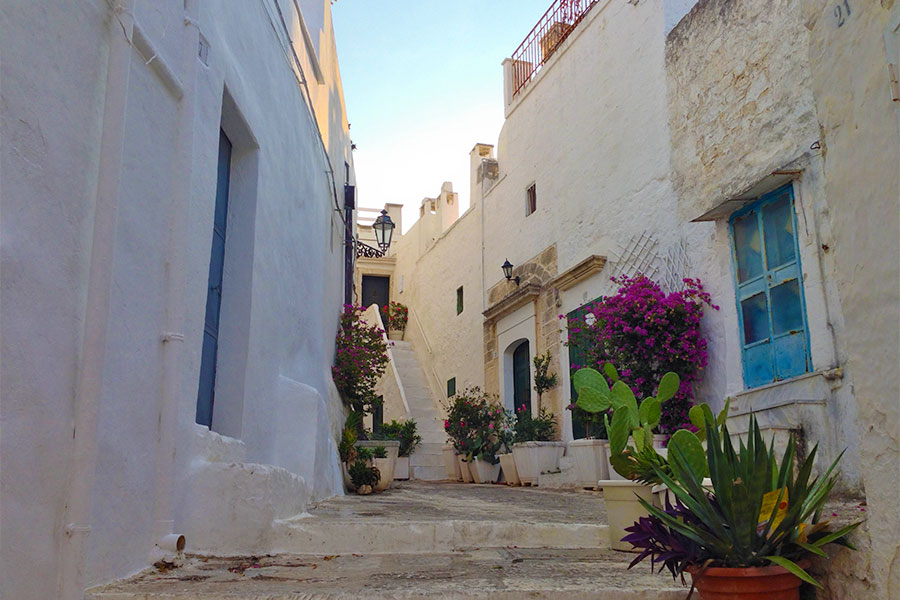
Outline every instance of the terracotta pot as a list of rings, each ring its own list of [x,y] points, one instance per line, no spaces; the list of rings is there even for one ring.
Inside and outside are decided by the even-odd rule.
[[[699,600],[799,600],[799,588],[801,580],[780,566],[773,565],[764,567],[736,568],[723,568],[713,567],[703,570],[699,567],[688,567],[687,570],[692,576],[694,584],[699,594]],[[808,564],[804,560],[799,565],[805,569]]]
[[[512,453],[499,455],[500,462],[506,484],[508,485],[513,486],[521,485],[517,470],[516,464]]]

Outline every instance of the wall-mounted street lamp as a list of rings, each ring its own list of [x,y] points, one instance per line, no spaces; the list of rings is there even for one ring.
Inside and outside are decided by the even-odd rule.
[[[505,277],[507,281],[515,281],[517,287],[520,283],[520,276],[512,277],[512,271],[514,266],[506,259],[504,263],[501,267],[503,271]]]
[[[382,210],[380,216],[376,218],[373,224],[373,228],[375,233],[377,244],[382,252],[386,252],[390,245],[393,231],[395,226],[388,214],[386,210]]]

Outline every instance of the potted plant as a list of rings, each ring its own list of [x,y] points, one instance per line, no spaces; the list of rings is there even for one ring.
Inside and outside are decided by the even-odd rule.
[[[357,452],[362,453],[366,451],[377,452],[377,456],[373,457],[373,464],[378,467],[381,473],[381,479],[377,482],[376,491],[382,491],[389,487],[394,477],[394,472],[399,453],[400,442],[393,440],[358,440],[355,445]]]
[[[367,495],[372,493],[374,488],[381,478],[381,474],[378,468],[370,464],[372,452],[368,448],[360,449],[361,453],[349,467],[349,473],[353,485],[359,495]]]
[[[533,417],[527,408],[523,406],[516,415],[515,442],[512,447],[517,473],[522,484],[536,485],[540,473],[559,469],[559,460],[565,453],[565,442],[555,441],[556,435],[556,423],[552,414],[543,407],[537,417]]]
[[[463,389],[450,398],[446,406],[447,418],[444,423],[445,430],[451,440],[456,453],[462,479],[466,483],[474,481],[470,465],[482,451],[490,436],[486,434],[491,422],[490,406],[495,399],[476,386]]]
[[[860,523],[854,523],[835,529],[828,519],[822,519],[823,507],[838,478],[833,475],[839,456],[822,476],[812,477],[812,469],[817,447],[797,465],[795,441],[792,437],[780,461],[775,457],[774,444],[766,445],[756,422],[752,417],[747,442],[734,447],[725,422],[714,419],[707,405],[692,408],[692,421],[702,420],[704,435],[697,436],[686,430],[677,431],[669,441],[667,462],[654,468],[656,475],[674,494],[676,501],[657,508],[645,500],[640,501],[649,514],[628,528],[629,535],[625,539],[641,552],[631,566],[649,557],[652,564],[667,568],[674,577],[689,572],[701,600],[719,599],[742,600],[771,599],[798,600],[801,581],[820,586],[804,569],[811,556],[826,557],[823,546],[834,543],[852,547],[846,538]],[[708,473],[712,490],[705,489],[701,482]],[[699,437],[706,437],[708,447],[704,450]]]
[[[540,414],[542,407],[542,395],[554,387],[558,384],[558,377],[556,373],[549,373],[549,367],[551,359],[551,354],[549,350],[544,355],[537,355],[533,358],[534,370],[534,389],[537,394],[537,403],[538,413]]]
[[[357,454],[354,446],[358,439],[358,436],[354,419],[355,413],[351,413],[348,417],[343,428],[341,440],[338,447],[341,464],[342,473],[345,489],[349,490],[353,489],[352,480],[349,473],[349,467],[355,459]]]
[[[503,410],[502,417],[502,422],[497,425],[498,439],[500,445],[497,456],[500,462],[502,472],[506,484],[510,486],[517,486],[521,484],[512,450],[512,447],[515,442],[515,431],[517,420],[515,414],[509,410]]]
[[[395,440],[400,443],[397,460],[394,473],[394,479],[403,480],[408,480],[410,476],[409,463],[411,454],[418,446],[423,439],[417,433],[417,425],[415,420],[409,419],[410,420],[400,421],[394,420],[389,423],[383,424],[378,437],[388,440]]]
[[[495,404],[487,403],[481,409],[487,413],[483,418],[479,419],[479,428],[476,434],[475,453],[470,465],[474,481],[478,483],[493,483],[498,480],[501,467],[498,453],[504,448],[506,435],[502,432],[506,427],[507,411]]]
[[[572,375],[572,384],[578,399],[567,408],[584,423],[586,438],[570,441],[567,448],[567,455],[571,456],[575,463],[578,484],[583,488],[597,489],[599,480],[609,480],[612,469],[609,464],[609,443],[603,421],[603,417],[611,407],[607,395],[600,395],[599,404],[590,402],[588,398],[578,404],[583,392],[592,397],[597,395],[587,388],[594,388],[601,384],[591,381],[598,373],[592,369],[580,369]],[[597,425],[600,435],[599,439],[592,437],[592,425]],[[615,370],[607,363],[605,370]],[[587,406],[592,410],[586,410],[583,406]]]
[[[388,338],[391,340],[402,340],[408,320],[408,308],[404,305],[397,302],[391,301],[388,305],[381,307],[381,313],[382,319],[388,331]]]
[[[609,436],[609,460],[613,470],[622,477],[618,480],[608,479],[599,481],[606,502],[611,548],[630,552],[632,546],[622,540],[626,528],[646,513],[638,499],[642,498],[648,501],[652,499],[652,485],[661,483],[654,470],[654,466],[663,464],[665,460],[653,447],[652,431],[659,423],[663,403],[670,399],[678,391],[680,383],[678,376],[671,372],[664,374],[660,382],[655,397],[646,397],[639,406],[632,390],[619,377],[611,367],[606,370],[615,381],[611,388],[602,374],[591,368],[579,369],[573,380],[577,386],[579,407],[586,412],[603,414],[605,426]],[[611,421],[606,414],[611,408],[614,412]]]

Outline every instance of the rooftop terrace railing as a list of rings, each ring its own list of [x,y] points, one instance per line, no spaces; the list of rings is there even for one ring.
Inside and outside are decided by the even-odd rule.
[[[535,76],[553,53],[599,0],[555,0],[512,55],[513,67],[513,97],[519,93]]]

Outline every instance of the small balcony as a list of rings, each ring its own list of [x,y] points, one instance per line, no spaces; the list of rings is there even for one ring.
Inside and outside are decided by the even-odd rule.
[[[536,75],[541,68],[587,14],[598,0],[555,0],[511,56],[512,66],[512,96],[515,97]]]

